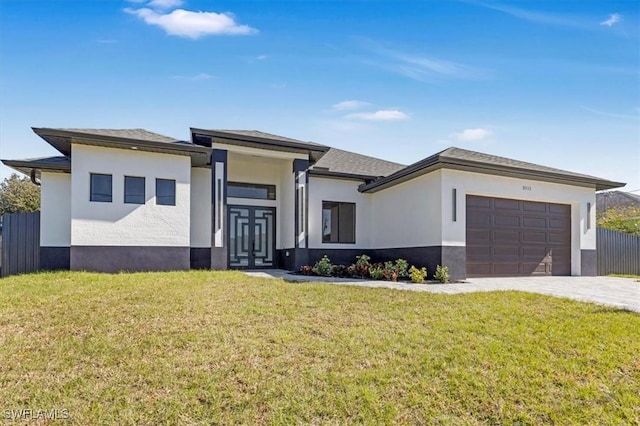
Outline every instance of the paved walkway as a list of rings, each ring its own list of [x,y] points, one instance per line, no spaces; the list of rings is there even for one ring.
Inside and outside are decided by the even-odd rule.
[[[260,271],[247,271],[248,275],[260,277],[279,278],[292,282],[325,282],[341,285],[353,285],[366,287],[383,288],[449,294],[453,294],[483,291],[516,290],[550,295],[612,306],[633,311],[640,313],[640,283],[636,279],[607,277],[547,277],[469,278],[464,283],[446,284],[427,284],[423,285],[354,279],[315,277],[291,274],[283,270],[264,270]]]

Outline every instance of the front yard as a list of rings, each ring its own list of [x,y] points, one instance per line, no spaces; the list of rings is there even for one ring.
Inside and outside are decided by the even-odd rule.
[[[196,272],[107,275],[65,272],[14,277],[0,280],[0,417],[6,422],[17,410],[67,410],[70,419],[62,424],[343,424],[347,423],[464,424],[627,424],[640,422],[640,318],[639,314],[545,296],[513,292],[443,295],[320,284],[293,284],[271,279],[251,278],[236,272]]]

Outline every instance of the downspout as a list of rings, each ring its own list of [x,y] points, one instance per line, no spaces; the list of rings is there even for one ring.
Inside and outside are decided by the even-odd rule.
[[[39,186],[41,185],[41,182],[37,180],[36,175],[37,169],[31,169],[30,178],[31,178],[31,182],[36,185]]]

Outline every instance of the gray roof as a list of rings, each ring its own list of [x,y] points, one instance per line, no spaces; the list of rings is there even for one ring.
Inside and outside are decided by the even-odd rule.
[[[59,130],[90,135],[94,135],[120,138],[138,140],[142,141],[163,142],[169,143],[178,142],[178,139],[139,128],[131,129],[98,129],[76,128],[60,128]]]
[[[624,183],[610,181],[596,177],[544,166],[536,164],[478,152],[463,149],[455,147],[451,147],[406,167],[388,176],[363,185],[358,189],[363,192],[375,192],[443,167],[468,171],[494,174],[505,176],[570,184],[594,186],[596,190],[610,189],[623,186]]]
[[[39,178],[41,170],[53,172],[71,172],[71,160],[65,156],[55,156],[53,157],[46,157],[17,160],[1,160],[3,164],[26,175],[30,175],[32,169],[36,169],[38,173],[35,175]]]
[[[376,158],[334,148],[330,148],[314,165],[314,169],[325,168],[330,172],[377,177],[389,175],[406,167],[405,165],[400,164]]]
[[[592,176],[554,168],[527,162],[512,159],[483,153],[454,147],[450,147],[439,153],[440,159],[444,159],[448,158],[475,162],[480,163],[517,168],[535,171],[560,174],[566,176],[571,176],[584,178],[599,179],[599,178]]]
[[[640,196],[632,193],[620,191],[609,191],[596,194],[596,208],[597,212],[603,212],[611,208],[625,207],[629,206],[636,207],[640,207]]]
[[[247,136],[255,138],[266,139],[277,141],[288,142],[300,144],[304,144],[316,146],[320,147],[325,146],[320,144],[308,141],[304,141],[273,134],[256,130],[237,130],[219,129],[215,129],[212,131],[230,134],[234,134],[240,136]]]

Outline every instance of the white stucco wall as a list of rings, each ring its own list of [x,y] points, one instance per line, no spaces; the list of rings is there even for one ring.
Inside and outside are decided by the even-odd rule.
[[[211,209],[211,169],[205,168],[191,168],[191,174],[190,215],[190,246],[196,248],[210,248],[212,245],[212,240],[211,228],[212,224]]]
[[[71,244],[81,246],[167,246],[188,247],[190,243],[190,196],[191,162],[189,157],[183,156],[72,144],[72,168],[71,211],[72,222],[71,235]],[[90,191],[90,173],[103,173],[112,175],[112,203],[89,201]],[[146,204],[124,204],[124,175],[145,177]],[[176,206],[155,205],[155,178],[176,180]]]
[[[372,223],[371,198],[369,194],[360,193],[357,189],[361,182],[353,180],[345,180],[322,178],[311,176],[309,184],[309,248],[344,249],[370,248],[372,243]],[[356,239],[355,244],[322,243],[322,201],[347,202],[356,203]]]
[[[571,204],[572,226],[572,274],[580,275],[580,249],[596,250],[595,199],[595,190],[591,188],[572,186],[568,185],[460,171],[441,169],[442,183],[442,245],[464,246],[466,238],[466,195],[472,195],[507,198],[522,200],[566,204]],[[457,188],[458,199],[457,222],[452,221],[452,188]],[[592,207],[591,216],[591,229],[587,229],[587,203],[591,203]]]
[[[372,194],[372,247],[379,248],[417,247],[440,245],[442,240],[440,227],[442,210],[441,205],[441,178],[440,171],[436,171],[427,175],[420,176],[411,180]]]
[[[69,247],[71,243],[71,175],[66,173],[53,173],[41,172],[41,200],[40,233],[40,245],[44,247]]]

